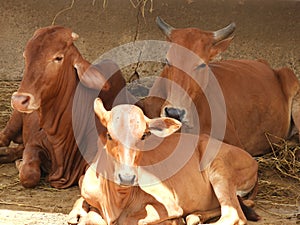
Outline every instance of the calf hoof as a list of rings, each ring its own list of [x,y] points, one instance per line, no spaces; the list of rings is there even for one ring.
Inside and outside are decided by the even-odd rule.
[[[81,222],[82,225],[84,220],[86,220],[82,218],[85,218],[87,216],[87,212],[83,209],[82,208],[80,209],[74,208],[76,209],[74,209],[70,212],[68,216],[67,221],[69,225],[77,225]]]
[[[85,220],[85,225],[107,225],[107,224],[104,219],[100,216],[100,214],[94,211],[89,211]],[[80,222],[79,225],[82,225]]]
[[[189,225],[197,225],[201,223],[201,221],[199,217],[199,216],[191,214],[187,216],[186,219],[186,224]]]

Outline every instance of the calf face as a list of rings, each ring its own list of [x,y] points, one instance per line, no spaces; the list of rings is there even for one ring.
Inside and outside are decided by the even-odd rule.
[[[114,168],[113,175],[114,182],[121,185],[137,185],[138,180],[137,174],[137,170],[142,154],[143,142],[148,135],[152,133],[160,137],[165,137],[177,131],[181,127],[181,123],[174,119],[170,118],[162,118],[150,119],[144,115],[141,109],[133,105],[119,105],[114,107],[111,111],[107,111],[104,107],[102,102],[98,97],[94,104],[94,109],[101,122],[107,129],[107,140],[105,148],[109,155],[112,156],[114,162],[113,165]]]
[[[58,93],[62,87],[76,86],[70,82],[76,82],[76,79],[69,77],[74,75],[76,70],[79,78],[85,86],[92,88],[102,88],[104,90],[108,90],[109,86],[105,79],[95,68],[91,68],[88,70],[90,63],[83,58],[72,42],[78,38],[78,35],[72,32],[70,29],[57,26],[51,26],[37,30],[27,44],[24,53],[25,63],[25,67],[22,81],[17,92],[13,93],[11,101],[12,107],[21,112],[30,113],[35,110],[39,109],[41,105],[51,102]]]

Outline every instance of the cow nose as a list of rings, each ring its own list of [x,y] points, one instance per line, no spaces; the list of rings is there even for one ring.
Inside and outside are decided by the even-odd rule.
[[[119,173],[118,175],[120,180],[120,184],[123,185],[128,186],[132,186],[134,184],[136,176],[131,174],[123,174]]]
[[[181,123],[183,119],[185,114],[185,110],[184,109],[180,109],[172,107],[165,107],[164,112],[165,110],[165,114],[168,118],[169,117],[179,120]]]
[[[25,111],[27,110],[30,103],[30,99],[31,99],[30,95],[26,95],[22,94],[14,93],[11,98],[11,104],[13,108],[18,110],[19,111]]]

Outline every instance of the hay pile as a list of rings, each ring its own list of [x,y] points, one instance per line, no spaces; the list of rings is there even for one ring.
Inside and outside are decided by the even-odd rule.
[[[256,158],[259,164],[259,192],[257,196],[257,204],[260,209],[270,214],[286,219],[300,219],[300,194],[299,190],[300,186],[300,160],[297,155],[300,151],[299,143],[288,141],[279,137],[266,133],[266,137],[270,145],[271,152],[260,157]]]
[[[285,176],[290,177],[299,181],[300,183],[300,159],[297,159],[297,154],[299,154],[300,148],[299,144],[295,142],[286,140],[276,136],[266,133],[266,137],[270,145],[271,150],[272,150],[269,154],[265,154],[265,155],[257,158],[258,163],[261,168],[265,167],[277,170],[280,173]]]

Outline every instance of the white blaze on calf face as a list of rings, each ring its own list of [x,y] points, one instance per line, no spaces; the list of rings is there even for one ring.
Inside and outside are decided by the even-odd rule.
[[[106,150],[112,157],[114,161],[114,182],[123,185],[133,185],[137,184],[137,168],[142,152],[141,147],[145,136],[150,132],[160,137],[166,137],[177,131],[181,126],[180,122],[171,118],[162,118],[150,119],[144,115],[142,110],[136,106],[132,105],[119,105],[114,107],[111,111],[107,111],[104,107],[102,102],[98,97],[94,103],[94,110],[101,122],[107,129],[108,134],[107,135]]]
[[[133,166],[135,163],[135,156],[138,150],[136,146],[137,142],[141,141],[141,138],[146,130],[146,124],[143,113],[140,109],[136,107],[132,107],[131,105],[121,105],[113,108],[111,112],[111,122],[107,125],[108,132],[114,141],[118,142],[118,146],[119,158],[120,163],[130,166]]]

